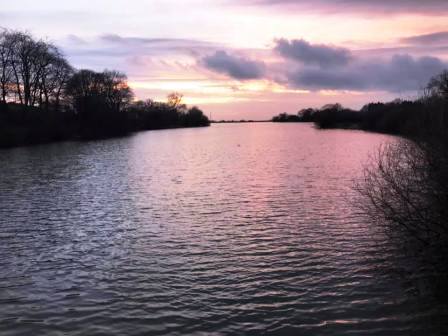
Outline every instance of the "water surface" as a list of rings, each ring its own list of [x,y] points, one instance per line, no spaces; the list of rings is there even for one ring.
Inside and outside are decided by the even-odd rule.
[[[357,210],[358,196],[352,191],[353,179],[360,175],[369,154],[382,143],[396,140],[385,135],[343,130],[320,131],[303,124],[254,123],[217,125],[207,128],[142,132],[130,137],[93,142],[56,144],[0,151],[0,334],[5,335],[260,335],[430,335],[439,333],[441,309],[428,298],[415,294],[415,287],[396,273],[398,257],[387,246],[387,238]]]

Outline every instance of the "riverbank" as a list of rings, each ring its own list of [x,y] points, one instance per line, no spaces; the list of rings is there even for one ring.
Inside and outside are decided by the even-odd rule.
[[[421,100],[409,101],[396,100],[388,103],[370,103],[366,105],[359,110],[345,108],[339,104],[326,105],[320,109],[305,109],[299,112],[297,115],[281,114],[272,119],[273,122],[313,122],[318,128],[325,129],[337,128],[342,129],[357,129],[382,133],[398,135],[407,135],[419,133],[427,125],[429,128],[431,111],[438,110],[442,104],[438,101],[425,101]]]
[[[76,139],[95,139],[119,136],[142,130],[208,126],[211,122],[198,107],[187,107],[182,101],[182,95],[175,92],[168,95],[166,103],[148,99],[136,102],[134,93],[128,84],[126,74],[115,70],[94,71],[87,69],[74,69],[56,46],[43,40],[35,38],[26,32],[2,30],[0,34],[1,65],[0,78],[0,147],[12,147]],[[33,57],[23,57],[23,55],[33,55]]]
[[[280,114],[272,119],[276,122],[312,122],[319,128],[325,129],[334,128],[354,128],[372,132],[393,134],[405,138],[394,144],[385,144],[374,153],[364,169],[363,176],[356,188],[362,197],[360,204],[361,210],[376,221],[380,219],[387,232],[399,242],[409,238],[427,252],[428,258],[427,264],[433,267],[445,277],[448,272],[446,268],[446,252],[448,248],[447,212],[448,206],[448,189],[445,184],[448,179],[448,70],[430,80],[422,97],[413,101],[394,100],[388,103],[369,103],[358,111],[345,108],[339,104],[327,105],[320,109],[304,109],[296,115]]]
[[[192,108],[183,113],[172,109],[169,120],[165,114],[170,114],[161,110],[130,109],[125,112],[111,113],[102,113],[96,118],[92,120],[85,120],[74,111],[67,108],[58,111],[52,110],[46,110],[36,107],[23,108],[23,106],[15,104],[0,105],[0,148],[8,148],[58,142],[62,141],[102,139],[124,136],[141,131],[149,130],[197,127],[205,127],[211,125],[205,115],[198,108]]]

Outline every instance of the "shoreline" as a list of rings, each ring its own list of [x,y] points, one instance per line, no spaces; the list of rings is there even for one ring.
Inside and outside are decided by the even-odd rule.
[[[201,125],[199,126],[178,126],[162,128],[146,129],[132,131],[121,134],[112,135],[106,136],[90,137],[74,136],[61,139],[57,139],[45,141],[37,141],[25,143],[16,143],[9,145],[7,145],[0,143],[0,150],[6,150],[20,148],[29,148],[42,145],[55,144],[60,143],[71,142],[75,142],[80,143],[85,142],[105,140],[121,138],[127,137],[137,133],[149,131],[169,130],[182,129],[186,129],[203,128],[210,127],[210,125]]]

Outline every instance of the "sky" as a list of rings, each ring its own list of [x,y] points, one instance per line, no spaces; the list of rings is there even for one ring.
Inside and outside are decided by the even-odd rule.
[[[183,93],[186,104],[198,106],[214,119],[267,119],[281,112],[294,113],[305,107],[320,107],[329,103],[340,103],[347,107],[358,108],[371,101],[388,101],[396,98],[411,99],[418,96],[430,77],[448,68],[448,0],[172,0],[79,0],[75,1],[35,0],[8,1],[0,0],[0,26],[11,29],[26,30],[38,38],[44,38],[58,45],[76,69],[87,68],[95,70],[113,69],[125,72],[137,99],[163,100],[173,91]]]

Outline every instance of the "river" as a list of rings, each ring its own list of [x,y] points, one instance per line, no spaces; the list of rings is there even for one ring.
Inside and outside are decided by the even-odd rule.
[[[149,131],[122,138],[87,142],[69,142],[0,151],[0,335],[368,335],[438,335],[441,311],[428,297],[421,295],[400,271],[400,258],[382,231],[358,211],[359,197],[352,187],[369,157],[381,144],[396,140],[391,136],[348,130],[318,130],[307,124],[248,123],[244,124],[215,124],[208,128]]]

